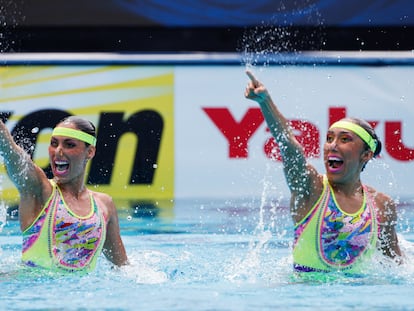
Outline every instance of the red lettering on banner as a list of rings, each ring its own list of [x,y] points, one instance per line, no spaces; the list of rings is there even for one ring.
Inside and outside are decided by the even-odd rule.
[[[334,108],[330,107],[329,110],[329,116],[328,127],[330,126],[341,119],[346,117],[346,107],[336,107]]]
[[[346,118],[347,112],[346,107],[333,107],[335,108],[330,107],[329,110],[329,120],[328,127],[329,127],[334,123],[338,121],[343,118]],[[373,128],[374,130],[377,125],[378,125],[379,121],[367,121]]]
[[[248,158],[248,141],[253,134],[263,122],[264,120],[263,116],[259,108],[249,108],[248,110],[240,122],[237,122],[227,108],[203,108],[203,109],[213,122],[226,138],[229,144],[229,158]]]
[[[239,123],[235,120],[228,108],[222,107],[218,108],[203,108],[203,109],[227,140],[229,145],[229,158],[248,158],[248,142],[253,135],[264,122],[264,119],[260,108],[249,108]],[[408,148],[402,141],[402,121],[397,121],[393,122],[389,121],[385,121],[385,149],[391,157],[396,160],[405,162],[414,160],[414,149]],[[305,157],[320,157],[320,132],[316,125],[308,121],[296,120],[289,120],[299,142],[304,146]],[[271,137],[265,141],[263,148],[266,156],[273,159],[280,160],[280,152],[274,138]],[[346,107],[329,107],[328,114],[328,126],[337,121],[347,116],[347,111]],[[367,121],[375,129],[380,121]],[[268,127],[265,131],[269,132]]]
[[[385,147],[386,151],[390,154],[390,156],[398,160],[403,161],[410,161],[414,160],[414,149],[411,149],[405,146],[402,141],[402,121],[391,122],[387,121],[385,124]]]

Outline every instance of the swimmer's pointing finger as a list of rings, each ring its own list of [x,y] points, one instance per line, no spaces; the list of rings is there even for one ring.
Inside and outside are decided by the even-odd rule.
[[[247,70],[246,69],[246,73],[250,80],[246,88],[245,95],[246,98],[253,100],[260,103],[269,101],[270,97],[266,89],[262,83],[257,80],[253,73],[251,71]]]
[[[254,87],[258,87],[259,86],[259,82],[258,81],[255,77],[251,71],[247,70],[246,69],[246,73],[249,78],[251,81]]]

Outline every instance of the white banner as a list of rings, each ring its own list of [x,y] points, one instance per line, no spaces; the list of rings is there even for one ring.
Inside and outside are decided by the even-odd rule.
[[[142,64],[115,65],[103,63],[85,64],[9,65],[1,67],[0,98],[1,113],[10,129],[27,136],[36,144],[34,159],[45,169],[48,162],[47,147],[50,131],[58,117],[66,113],[83,115],[95,122],[98,128],[98,139],[102,144],[100,156],[91,167],[88,176],[100,189],[120,198],[131,198],[135,200],[171,200],[175,198],[241,198],[262,196],[287,199],[289,195],[280,162],[270,159],[274,144],[257,104],[244,98],[244,91],[248,80],[243,66],[234,64],[199,65],[189,64],[164,65]],[[312,163],[323,173],[322,148],[329,123],[345,116],[360,117],[372,123],[383,144],[381,157],[371,162],[362,174],[363,182],[394,196],[412,197],[411,179],[414,174],[414,65],[367,66],[361,65],[309,65],[275,65],[252,68],[259,80],[265,84],[282,112],[290,120]],[[15,197],[17,193],[6,177],[2,182],[4,196]],[[28,127],[38,127],[39,135]]]
[[[261,196],[266,185],[266,196],[289,197],[280,163],[269,160],[265,148],[270,135],[264,122],[257,117],[258,104],[244,98],[244,90],[248,80],[244,72],[246,68],[235,66],[187,66],[175,68],[175,131],[176,197],[224,197]],[[380,158],[369,163],[362,175],[363,181],[382,191],[399,196],[412,196],[411,180],[414,175],[414,66],[409,66],[272,66],[252,69],[269,90],[275,102],[288,119],[306,122],[309,126],[310,141],[307,148],[309,152],[322,149],[330,118],[349,116],[359,117],[376,123],[375,129],[383,144],[383,151]],[[322,153],[310,159],[323,173]],[[259,123],[252,127],[251,136],[242,131],[254,121]],[[238,145],[237,136],[247,138],[247,144]]]

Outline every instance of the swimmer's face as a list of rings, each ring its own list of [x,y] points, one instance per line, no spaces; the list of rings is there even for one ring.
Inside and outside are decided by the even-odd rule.
[[[74,138],[63,136],[52,136],[50,142],[49,148],[48,148],[50,164],[52,169],[53,175],[60,180],[69,180],[80,177],[83,178],[87,161],[93,157],[95,152],[95,147],[86,145],[83,141]],[[72,123],[61,123],[58,127],[65,127],[77,129]]]
[[[328,130],[324,147],[324,161],[327,174],[331,176],[353,176],[360,173],[364,164],[369,160],[367,157],[367,151],[364,143],[359,136],[349,130],[340,128],[333,128]]]

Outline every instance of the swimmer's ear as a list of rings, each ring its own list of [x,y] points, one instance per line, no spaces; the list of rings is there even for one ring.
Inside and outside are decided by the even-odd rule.
[[[89,146],[88,147],[88,154],[87,158],[88,160],[92,159],[95,155],[96,151],[96,147],[91,145]]]
[[[370,150],[367,150],[363,151],[363,152],[361,156],[363,161],[367,162],[373,158],[374,157],[374,153]]]

